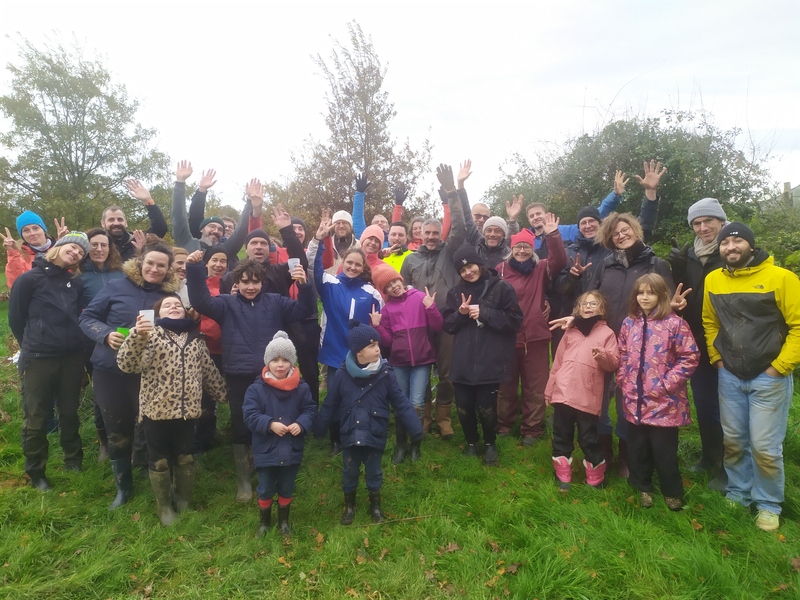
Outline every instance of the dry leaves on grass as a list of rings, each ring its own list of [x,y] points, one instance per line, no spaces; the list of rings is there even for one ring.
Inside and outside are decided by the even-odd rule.
[[[796,572],[800,572],[800,557],[796,557],[791,559],[791,563],[792,569]]]
[[[456,542],[450,542],[444,547],[439,547],[436,554],[441,555],[447,553],[451,553],[457,551],[461,549]]]
[[[699,531],[703,529],[703,525],[696,520],[697,519],[692,519],[692,526],[694,530]]]

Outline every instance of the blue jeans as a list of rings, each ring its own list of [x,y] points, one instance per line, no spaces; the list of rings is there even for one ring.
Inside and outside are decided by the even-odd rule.
[[[342,476],[343,492],[353,491],[357,488],[361,464],[364,464],[366,488],[370,491],[380,491],[382,484],[382,478],[381,461],[384,449],[356,446],[342,448]]]
[[[720,414],[724,437],[724,467],[728,475],[727,498],[746,506],[754,502],[758,510],[764,510],[778,515],[781,511],[780,503],[784,500],[784,485],[783,442],[787,428],[788,412],[792,401],[793,387],[792,376],[775,378],[763,373],[750,380],[742,380],[723,368],[719,372],[719,396]]]
[[[410,400],[415,409],[424,407],[425,395],[430,377],[431,365],[422,365],[420,366],[412,366],[394,367],[394,372],[399,385],[402,390]]]
[[[271,500],[277,492],[279,497],[286,498],[291,498],[295,488],[296,478],[300,468],[300,464],[296,465],[264,467],[260,467],[256,469],[259,483],[257,490],[259,500]]]

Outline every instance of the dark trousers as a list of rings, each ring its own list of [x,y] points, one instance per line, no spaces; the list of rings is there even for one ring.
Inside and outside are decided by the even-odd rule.
[[[351,446],[342,449],[342,483],[344,492],[350,492],[357,488],[361,464],[364,465],[366,487],[370,491],[380,491],[382,484],[383,473],[381,469],[381,462],[384,450],[369,447]]]
[[[272,500],[276,494],[282,498],[291,498],[296,484],[296,478],[300,468],[299,463],[298,465],[259,467],[256,469],[259,483],[257,490],[259,500]]]
[[[718,381],[719,372],[709,361],[708,356],[701,353],[699,365],[690,379],[692,391],[693,401],[695,406],[698,424],[703,425],[707,423],[720,425]]]
[[[81,385],[83,374],[83,353],[79,352],[53,357],[21,358],[18,366],[22,385],[23,403],[22,445],[25,458],[25,472],[37,478],[44,474],[48,456],[47,424],[52,414],[53,399],[56,399],[60,420],[60,441],[64,454],[65,466],[80,466],[83,458],[82,443],[79,432],[80,423],[78,415]]]
[[[338,411],[333,417],[329,426],[330,443],[340,443],[340,416]],[[338,368],[328,365],[327,374],[327,388],[328,390],[332,389],[332,385]]]
[[[147,448],[149,469],[162,472],[168,470],[170,464],[186,464],[193,461],[192,454],[194,443],[195,420],[189,419],[153,420],[147,417],[142,418],[142,428],[145,435]]]
[[[320,326],[316,320],[304,320],[299,323],[302,333],[302,339],[292,340],[295,344],[297,352],[298,362],[298,366],[301,374],[304,380],[309,386],[313,400],[319,407],[319,378],[320,376],[318,358],[320,336],[321,332]]]
[[[459,418],[466,440],[470,444],[475,444],[479,441],[478,422],[482,425],[484,444],[495,443],[498,418],[497,411],[497,400],[499,383],[476,385],[469,385],[454,383],[455,398]]]
[[[210,451],[213,447],[216,430],[217,416],[217,402],[209,393],[204,390],[201,399],[201,416],[194,421],[195,425],[195,441],[194,452],[203,452]],[[221,355],[215,354],[210,354],[211,358],[221,373],[222,367],[222,359]]]
[[[653,492],[652,477],[654,470],[658,472],[661,490],[665,497],[681,498],[683,494],[683,486],[678,464],[677,452],[678,448],[678,427],[659,427],[648,425],[635,425],[628,422],[628,463],[630,474],[628,481],[633,487],[641,491],[648,492]]]
[[[563,456],[570,459],[574,446],[574,436],[576,427],[578,443],[587,461],[595,468],[605,459],[599,446],[597,430],[598,416],[584,412],[563,403],[553,403],[553,437],[552,444],[553,450],[552,454],[554,458]]]
[[[252,434],[245,425],[243,419],[243,405],[244,397],[248,387],[256,381],[256,378],[260,376],[260,372],[246,375],[226,373],[224,377],[226,382],[231,415],[232,437],[232,443],[249,445],[251,444]]]
[[[95,367],[93,371],[93,387],[95,400],[100,408],[108,437],[108,451],[110,460],[131,459],[133,449],[134,433],[138,416],[140,381],[140,374],[127,374],[120,371]]]

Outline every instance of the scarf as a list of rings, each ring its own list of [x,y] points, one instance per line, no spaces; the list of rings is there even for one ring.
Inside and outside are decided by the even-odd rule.
[[[586,338],[592,330],[594,326],[598,321],[602,319],[602,315],[596,315],[589,318],[584,318],[580,316],[575,317],[573,324]]]
[[[44,254],[52,247],[53,243],[52,239],[48,238],[45,244],[41,246],[35,246],[28,244],[29,247],[38,255]]]
[[[364,367],[359,366],[352,352],[348,351],[345,362],[345,366],[349,374],[354,378],[367,378],[376,375],[382,366],[382,359],[380,358],[374,362],[369,364]]]
[[[523,275],[528,275],[533,272],[535,265],[533,258],[527,260],[523,262],[518,262],[515,258],[511,257],[508,261],[509,266]],[[533,257],[536,257],[535,253]]]
[[[177,319],[163,318],[157,318],[155,321],[155,325],[159,326],[166,330],[178,333],[187,332],[196,326],[196,322],[190,318]]]
[[[285,379],[278,379],[269,371],[269,367],[266,365],[262,371],[262,380],[267,384],[277,389],[287,391],[294,390],[299,386],[300,380],[300,372],[294,366]]]
[[[699,237],[696,237],[694,243],[694,248],[696,256],[704,267],[710,257],[718,253],[718,242],[716,238],[706,245]]]
[[[641,240],[637,240],[630,248],[624,249],[615,249],[613,252],[616,260],[626,268],[629,268],[630,266],[646,248],[645,244]]]

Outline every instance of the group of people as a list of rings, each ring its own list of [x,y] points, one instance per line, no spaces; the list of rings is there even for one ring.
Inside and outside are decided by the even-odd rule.
[[[98,228],[82,233],[55,221],[57,238],[49,238],[43,219],[28,210],[17,217],[18,243],[6,228],[9,324],[21,348],[19,366],[24,404],[23,449],[31,486],[47,491],[48,424],[56,406],[66,469],[80,471],[83,455],[77,408],[84,371],[92,378],[100,455],[109,457],[117,492],[110,508],[125,505],[133,491],[132,467],[146,464],[161,523],[169,526],[192,501],[196,455],[214,445],[217,402],[229,402],[238,501],[252,500],[252,469],[256,469],[262,536],[271,526],[271,507],[277,495],[279,531],[289,536],[289,511],[307,433],[330,437],[331,454],[342,453],[343,525],[354,522],[359,473],[363,463],[371,519],[381,522],[382,462],[392,410],[395,414],[394,464],[421,459],[423,436],[436,424],[441,440],[453,440],[452,406],[455,402],[468,455],[490,466],[500,463],[496,439],[519,429],[522,446],[534,445],[544,434],[546,406],[552,404],[552,463],[558,487],[569,490],[576,430],[588,485],[601,488],[614,458],[613,431],[617,436],[617,471],[639,492],[642,507],[652,506],[654,471],[669,509],[681,510],[683,491],[677,456],[678,428],[691,423],[687,384],[691,384],[704,454],[694,469],[708,473],[709,485],[743,506],[756,505],[760,529],[777,530],[784,486],[782,446],[792,391],[792,371],[800,360],[800,281],[757,247],[751,229],[730,221],[717,199],[704,198],[689,208],[688,219],[696,242],[662,260],[648,244],[658,216],[658,185],[667,169],[651,160],[637,179],[645,192],[639,216],[615,212],[630,181],[618,170],[610,193],[598,207],[583,207],[575,225],[564,225],[538,201],[525,207],[530,229],[518,225],[524,198],[516,195],[506,206],[507,217],[492,216],[486,204],[470,205],[465,186],[472,169],[468,160],[455,175],[447,164],[437,168],[444,219],[413,217],[410,228],[402,221],[406,189],[396,189],[392,222],[378,214],[366,225],[364,206],[370,183],[364,174],[356,178],[352,211],[324,212],[315,232],[277,205],[271,211],[280,242],[262,229],[263,187],[255,178],[246,185],[247,199],[239,221],[205,215],[205,199],[217,173],[205,171],[187,209],[186,182],[194,171],[184,160],[177,166],[171,217],[173,247],[163,242],[169,226],[143,184],[128,180],[128,191],[146,206],[152,227],[146,232],[128,232],[124,213],[117,205],[105,209]],[[320,407],[320,363],[325,371],[326,398]],[[612,396],[616,404],[615,428],[609,416]],[[435,365],[439,383],[430,385]]]

